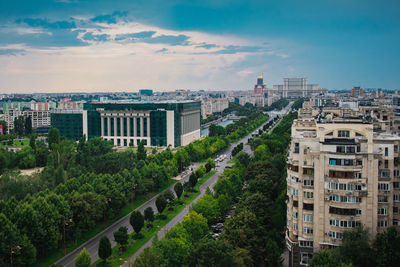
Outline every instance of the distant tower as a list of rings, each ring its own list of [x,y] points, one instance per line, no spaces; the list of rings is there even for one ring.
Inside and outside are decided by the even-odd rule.
[[[266,86],[263,82],[263,76],[261,75],[257,77],[257,83],[254,88],[254,94],[258,95],[262,95],[263,94],[266,87]]]

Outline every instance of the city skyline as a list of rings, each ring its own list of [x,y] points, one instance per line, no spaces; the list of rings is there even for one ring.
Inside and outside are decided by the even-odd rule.
[[[400,54],[397,48],[400,42],[400,21],[397,15],[400,5],[394,1],[382,3],[367,3],[363,1],[337,1],[320,3],[316,1],[275,3],[271,1],[189,1],[117,1],[75,1],[71,0],[39,1],[21,1],[0,3],[0,89],[3,93],[65,92],[134,91],[140,88],[153,88],[157,91],[175,90],[179,88],[221,90],[251,90],[257,76],[263,73],[264,79],[268,87],[279,83],[286,77],[306,77],[330,89],[349,89],[354,86],[398,89],[399,79],[396,74],[399,67]]]

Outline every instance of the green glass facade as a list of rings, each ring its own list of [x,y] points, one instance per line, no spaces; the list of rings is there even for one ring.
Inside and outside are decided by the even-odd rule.
[[[77,141],[81,139],[83,135],[83,117],[82,113],[52,113],[51,116],[51,123],[52,127],[57,128],[59,131],[61,136],[63,136],[71,140],[75,140]]]
[[[112,137],[114,134],[114,127],[116,127],[118,136],[128,136],[128,119],[131,126],[129,136],[134,136],[133,127],[134,123],[134,119],[136,119],[136,137],[150,137],[150,146],[167,146],[167,110],[174,110],[174,146],[177,147],[181,146],[181,140],[182,130],[181,122],[185,112],[189,112],[193,110],[199,110],[199,116],[198,120],[200,121],[200,115],[201,103],[198,101],[188,101],[186,102],[150,102],[128,103],[85,103],[83,113],[87,112],[87,130],[89,139],[97,136],[108,135],[108,129]],[[83,126],[84,116],[80,113],[73,114],[65,113],[52,113],[52,126],[58,128],[61,134],[69,139],[78,140],[83,136]],[[114,118],[110,118],[110,125],[105,118],[103,122],[104,132],[101,134],[101,121],[100,110],[109,111],[150,111],[150,117],[140,120],[140,118],[117,118],[114,123]],[[141,136],[140,127],[143,122],[143,136]],[[148,132],[147,126],[150,122],[150,131]],[[121,122],[123,126],[123,131],[121,134]],[[124,146],[126,141],[122,141]]]

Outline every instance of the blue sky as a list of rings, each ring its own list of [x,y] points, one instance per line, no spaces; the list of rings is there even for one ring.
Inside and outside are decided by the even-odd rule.
[[[340,0],[225,1],[191,0],[145,1],[125,0],[121,1],[89,0],[2,0],[0,6],[0,92],[128,91],[134,91],[140,88],[153,88],[157,90],[192,89],[228,90],[251,89],[258,75],[262,73],[268,86],[281,83],[283,77],[307,77],[309,81],[331,89],[341,89],[355,86],[400,89],[400,1]]]

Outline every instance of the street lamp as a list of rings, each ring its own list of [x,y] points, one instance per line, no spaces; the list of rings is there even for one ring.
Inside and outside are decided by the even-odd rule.
[[[70,217],[69,219],[64,217],[63,222],[63,227],[64,243],[64,255],[66,255],[66,231],[65,229],[67,225],[68,227],[69,223],[72,223],[72,219]]]
[[[17,249],[17,251],[18,251],[22,249],[19,245],[15,246],[11,246],[10,249],[10,266],[12,267],[13,265],[13,255]]]

